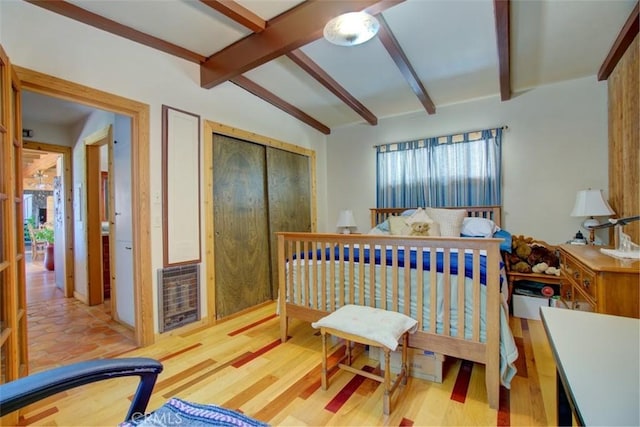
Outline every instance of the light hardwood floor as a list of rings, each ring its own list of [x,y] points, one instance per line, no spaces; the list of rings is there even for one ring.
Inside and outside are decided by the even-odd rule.
[[[148,408],[152,411],[173,396],[200,403],[211,403],[237,410],[273,425],[304,426],[338,425],[343,426],[408,425],[503,425],[526,426],[555,424],[555,366],[541,321],[511,318],[510,323],[520,351],[519,372],[512,382],[511,390],[502,389],[500,408],[496,410],[488,408],[484,386],[484,366],[450,359],[445,363],[444,382],[439,384],[413,378],[393,397],[391,416],[382,416],[382,385],[341,370],[331,374],[329,390],[323,391],[320,386],[321,344],[320,335],[307,323],[292,320],[289,330],[291,338],[283,345],[279,339],[279,321],[273,303],[212,327],[160,339],[156,344],[124,353],[120,356],[148,356],[160,360],[164,366]],[[30,406],[22,413],[21,424],[54,425],[116,425],[122,421],[137,383],[137,379],[118,379],[85,386],[50,398]],[[377,362],[363,355],[355,363],[379,368]],[[344,350],[344,345],[338,342],[331,351],[335,355]],[[334,410],[326,409],[332,401]]]

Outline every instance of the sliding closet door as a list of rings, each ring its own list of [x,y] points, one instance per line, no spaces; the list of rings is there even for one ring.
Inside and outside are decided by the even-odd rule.
[[[282,231],[311,232],[311,196],[310,173],[310,161],[308,156],[303,155],[270,147],[267,147],[267,171],[269,210],[269,218],[272,277],[272,287],[273,295],[277,297],[278,285],[277,252],[277,245],[274,232]]]
[[[269,259],[269,243],[266,183],[265,147],[260,145],[221,135],[213,134],[213,193],[216,317],[219,319],[272,299]]]

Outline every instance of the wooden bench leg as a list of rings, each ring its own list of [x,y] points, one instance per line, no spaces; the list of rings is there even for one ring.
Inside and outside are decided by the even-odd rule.
[[[402,384],[405,385],[407,384],[407,378],[409,374],[408,369],[409,371],[408,362],[408,333],[403,334],[402,353],[402,364],[400,373],[402,376]]]
[[[328,369],[327,364],[328,364],[327,359],[327,335],[325,331],[321,329],[322,345],[322,365],[321,382],[323,390],[327,390],[328,383],[327,380]]]
[[[390,415],[390,404],[391,382],[390,354],[390,349],[383,347],[385,362],[384,382],[383,409],[383,415]]]

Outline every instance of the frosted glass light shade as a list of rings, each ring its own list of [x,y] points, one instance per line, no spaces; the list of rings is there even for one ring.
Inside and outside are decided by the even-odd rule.
[[[374,37],[377,33],[379,29],[379,23],[377,19],[365,12],[353,12],[340,15],[332,19],[325,25],[323,33],[325,39],[331,43],[341,46],[352,46],[364,43]]]
[[[613,215],[615,213],[603,198],[601,190],[593,190],[589,189],[587,190],[582,190],[578,191],[573,209],[570,215],[574,217],[582,217],[605,216]]]

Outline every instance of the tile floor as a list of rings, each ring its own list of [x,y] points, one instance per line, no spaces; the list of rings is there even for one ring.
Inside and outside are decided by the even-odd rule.
[[[29,362],[29,372],[33,373],[73,362],[99,358],[113,357],[136,347],[132,331],[111,319],[109,301],[97,306],[89,306],[73,298],[65,298],[61,290],[55,286],[55,273],[44,268],[41,260],[27,262],[27,323]]]

